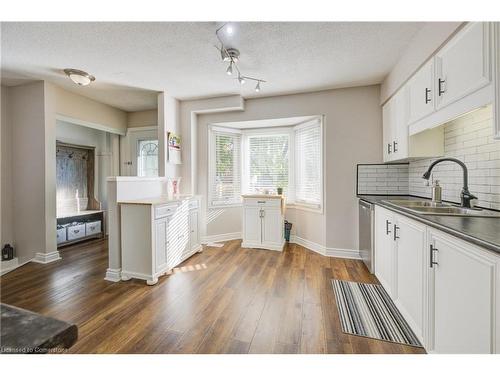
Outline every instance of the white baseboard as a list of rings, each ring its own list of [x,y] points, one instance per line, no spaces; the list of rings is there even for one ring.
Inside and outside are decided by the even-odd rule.
[[[360,255],[358,250],[354,249],[328,248],[322,245],[306,239],[299,237],[295,235],[291,235],[290,243],[295,243],[300,245],[323,256],[343,258],[352,259],[361,259]],[[242,239],[242,232],[233,232],[235,233],[230,233],[208,236],[204,236],[202,243],[205,244],[212,242],[222,242],[231,240]]]
[[[212,242],[220,242],[233,240],[242,239],[242,233],[240,232],[232,232],[234,233],[230,233],[215,235],[204,236],[202,239],[202,244],[206,244]]]
[[[121,269],[114,269],[108,268],[106,271],[105,280],[113,282],[117,282],[121,281]]]
[[[60,255],[58,250],[48,253],[36,253],[35,257],[32,261],[32,262],[44,264],[50,263],[61,259]]]
[[[11,261],[7,261],[8,264],[3,264],[6,263],[5,261],[1,262],[1,270],[0,275],[3,275],[8,273],[32,261],[31,259],[27,260],[23,262],[19,263],[18,258],[15,258]]]
[[[361,259],[358,250],[350,249],[330,248],[306,239],[299,237],[295,235],[291,235],[290,242],[298,244],[321,255],[330,257],[334,257],[352,259]]]
[[[330,248],[329,248],[326,248],[326,256],[331,257],[354,259],[360,260],[361,258],[360,253],[359,255],[359,250],[353,249]]]
[[[326,248],[322,245],[297,236],[295,235],[291,235],[290,238],[290,243],[295,243],[300,245],[304,247],[321,255],[326,256],[326,252],[325,250]]]

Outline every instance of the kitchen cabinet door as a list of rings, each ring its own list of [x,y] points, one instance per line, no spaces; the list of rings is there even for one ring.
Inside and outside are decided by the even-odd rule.
[[[192,251],[198,248],[200,244],[199,238],[198,221],[198,210],[192,210],[189,214],[189,219],[190,239],[189,237],[190,247]]]
[[[396,262],[395,303],[403,314],[417,336],[423,342],[424,302],[424,282],[426,238],[426,226],[405,217],[397,215],[396,223],[393,227],[393,232],[397,245],[395,254]]]
[[[443,47],[436,55],[436,88],[437,108],[442,108],[468,95],[489,84],[491,79],[490,68],[490,50],[489,46],[490,34],[490,24],[486,22],[473,22],[468,24]]]
[[[393,120],[393,103],[392,98],[382,107],[383,127],[383,161],[386,162],[392,161],[393,155],[392,151],[393,133],[394,129]]]
[[[393,134],[392,146],[393,156],[392,161],[407,159],[409,156],[409,139],[407,119],[407,110],[406,91],[403,89],[397,92],[393,98],[392,118]]]
[[[281,213],[281,208],[264,208],[262,214],[262,243],[272,246],[278,246],[282,245],[283,241],[283,219]]]
[[[408,82],[405,86],[407,98],[407,106],[408,112],[407,123],[408,125],[414,123],[432,113],[435,109],[434,100],[434,60],[432,59],[419,69],[419,70]]]
[[[394,223],[393,214],[389,211],[377,206],[375,209],[375,274],[378,279],[389,295],[393,298],[395,291],[394,283],[395,279],[395,265],[393,231],[393,227]]]
[[[155,220],[155,267],[156,273],[166,268],[167,258],[167,252],[166,245],[167,241],[168,223],[168,219],[164,218],[164,219]]]
[[[261,243],[261,208],[257,207],[245,206],[244,209],[244,235],[243,242],[250,243]]]
[[[462,241],[437,231],[430,231],[430,244],[434,250],[432,259],[436,262],[432,266],[430,287],[431,313],[431,351],[438,353],[490,353],[494,351],[495,333],[495,301],[494,292],[496,287],[495,282],[495,260],[487,256],[484,251],[480,251],[468,243]]]

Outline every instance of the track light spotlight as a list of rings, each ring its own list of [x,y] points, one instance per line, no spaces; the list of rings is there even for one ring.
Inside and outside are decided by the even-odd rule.
[[[228,75],[232,75],[233,71],[232,64],[233,64],[231,61],[227,69],[226,70],[226,74]]]
[[[246,82],[244,77],[240,75],[239,74],[238,79],[239,83],[242,85]]]
[[[255,90],[256,92],[260,92],[261,88],[260,87],[260,81],[257,81],[257,86],[256,84]]]

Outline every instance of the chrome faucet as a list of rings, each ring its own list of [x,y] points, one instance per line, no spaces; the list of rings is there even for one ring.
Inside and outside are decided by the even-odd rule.
[[[442,158],[435,161],[429,166],[428,170],[424,173],[422,177],[427,180],[430,178],[432,170],[436,164],[446,161],[454,162],[460,165],[463,171],[463,187],[460,195],[461,201],[461,206],[465,208],[471,208],[471,203],[470,203],[472,199],[477,199],[477,197],[470,193],[468,189],[468,171],[466,166],[463,162],[458,159],[454,158]]]

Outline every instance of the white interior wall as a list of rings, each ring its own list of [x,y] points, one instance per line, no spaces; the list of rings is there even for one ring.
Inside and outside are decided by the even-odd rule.
[[[1,187],[1,232],[0,243],[2,247],[7,243],[13,244],[14,240],[13,233],[12,190],[13,186],[12,181],[12,129],[7,114],[9,105],[8,88],[3,86],[1,88],[1,128],[0,132],[1,144],[1,181],[0,179]]]
[[[300,210],[289,210],[290,220],[294,222],[294,229],[298,236],[328,248],[339,249],[357,249],[357,201],[355,196],[356,164],[381,162],[382,128],[381,108],[379,104],[379,86],[372,86],[323,91],[319,92],[251,99],[246,100],[244,110],[206,114],[199,114],[197,120],[197,142],[190,144],[197,149],[197,192],[203,196],[204,205],[206,209],[208,178],[208,125],[212,123],[257,120],[301,116],[324,115],[325,149],[325,209],[323,213],[318,213]],[[224,234],[241,232],[241,207],[207,210],[207,236],[219,236]]]
[[[43,81],[14,87],[3,88],[2,99],[4,107],[7,103],[6,112],[2,111],[2,139],[4,144],[9,143],[8,147],[2,147],[2,185],[6,188],[2,192],[2,217],[2,243],[7,242],[13,243],[20,264],[33,259],[37,252],[44,252],[46,244],[45,221],[45,128],[44,85]]]

